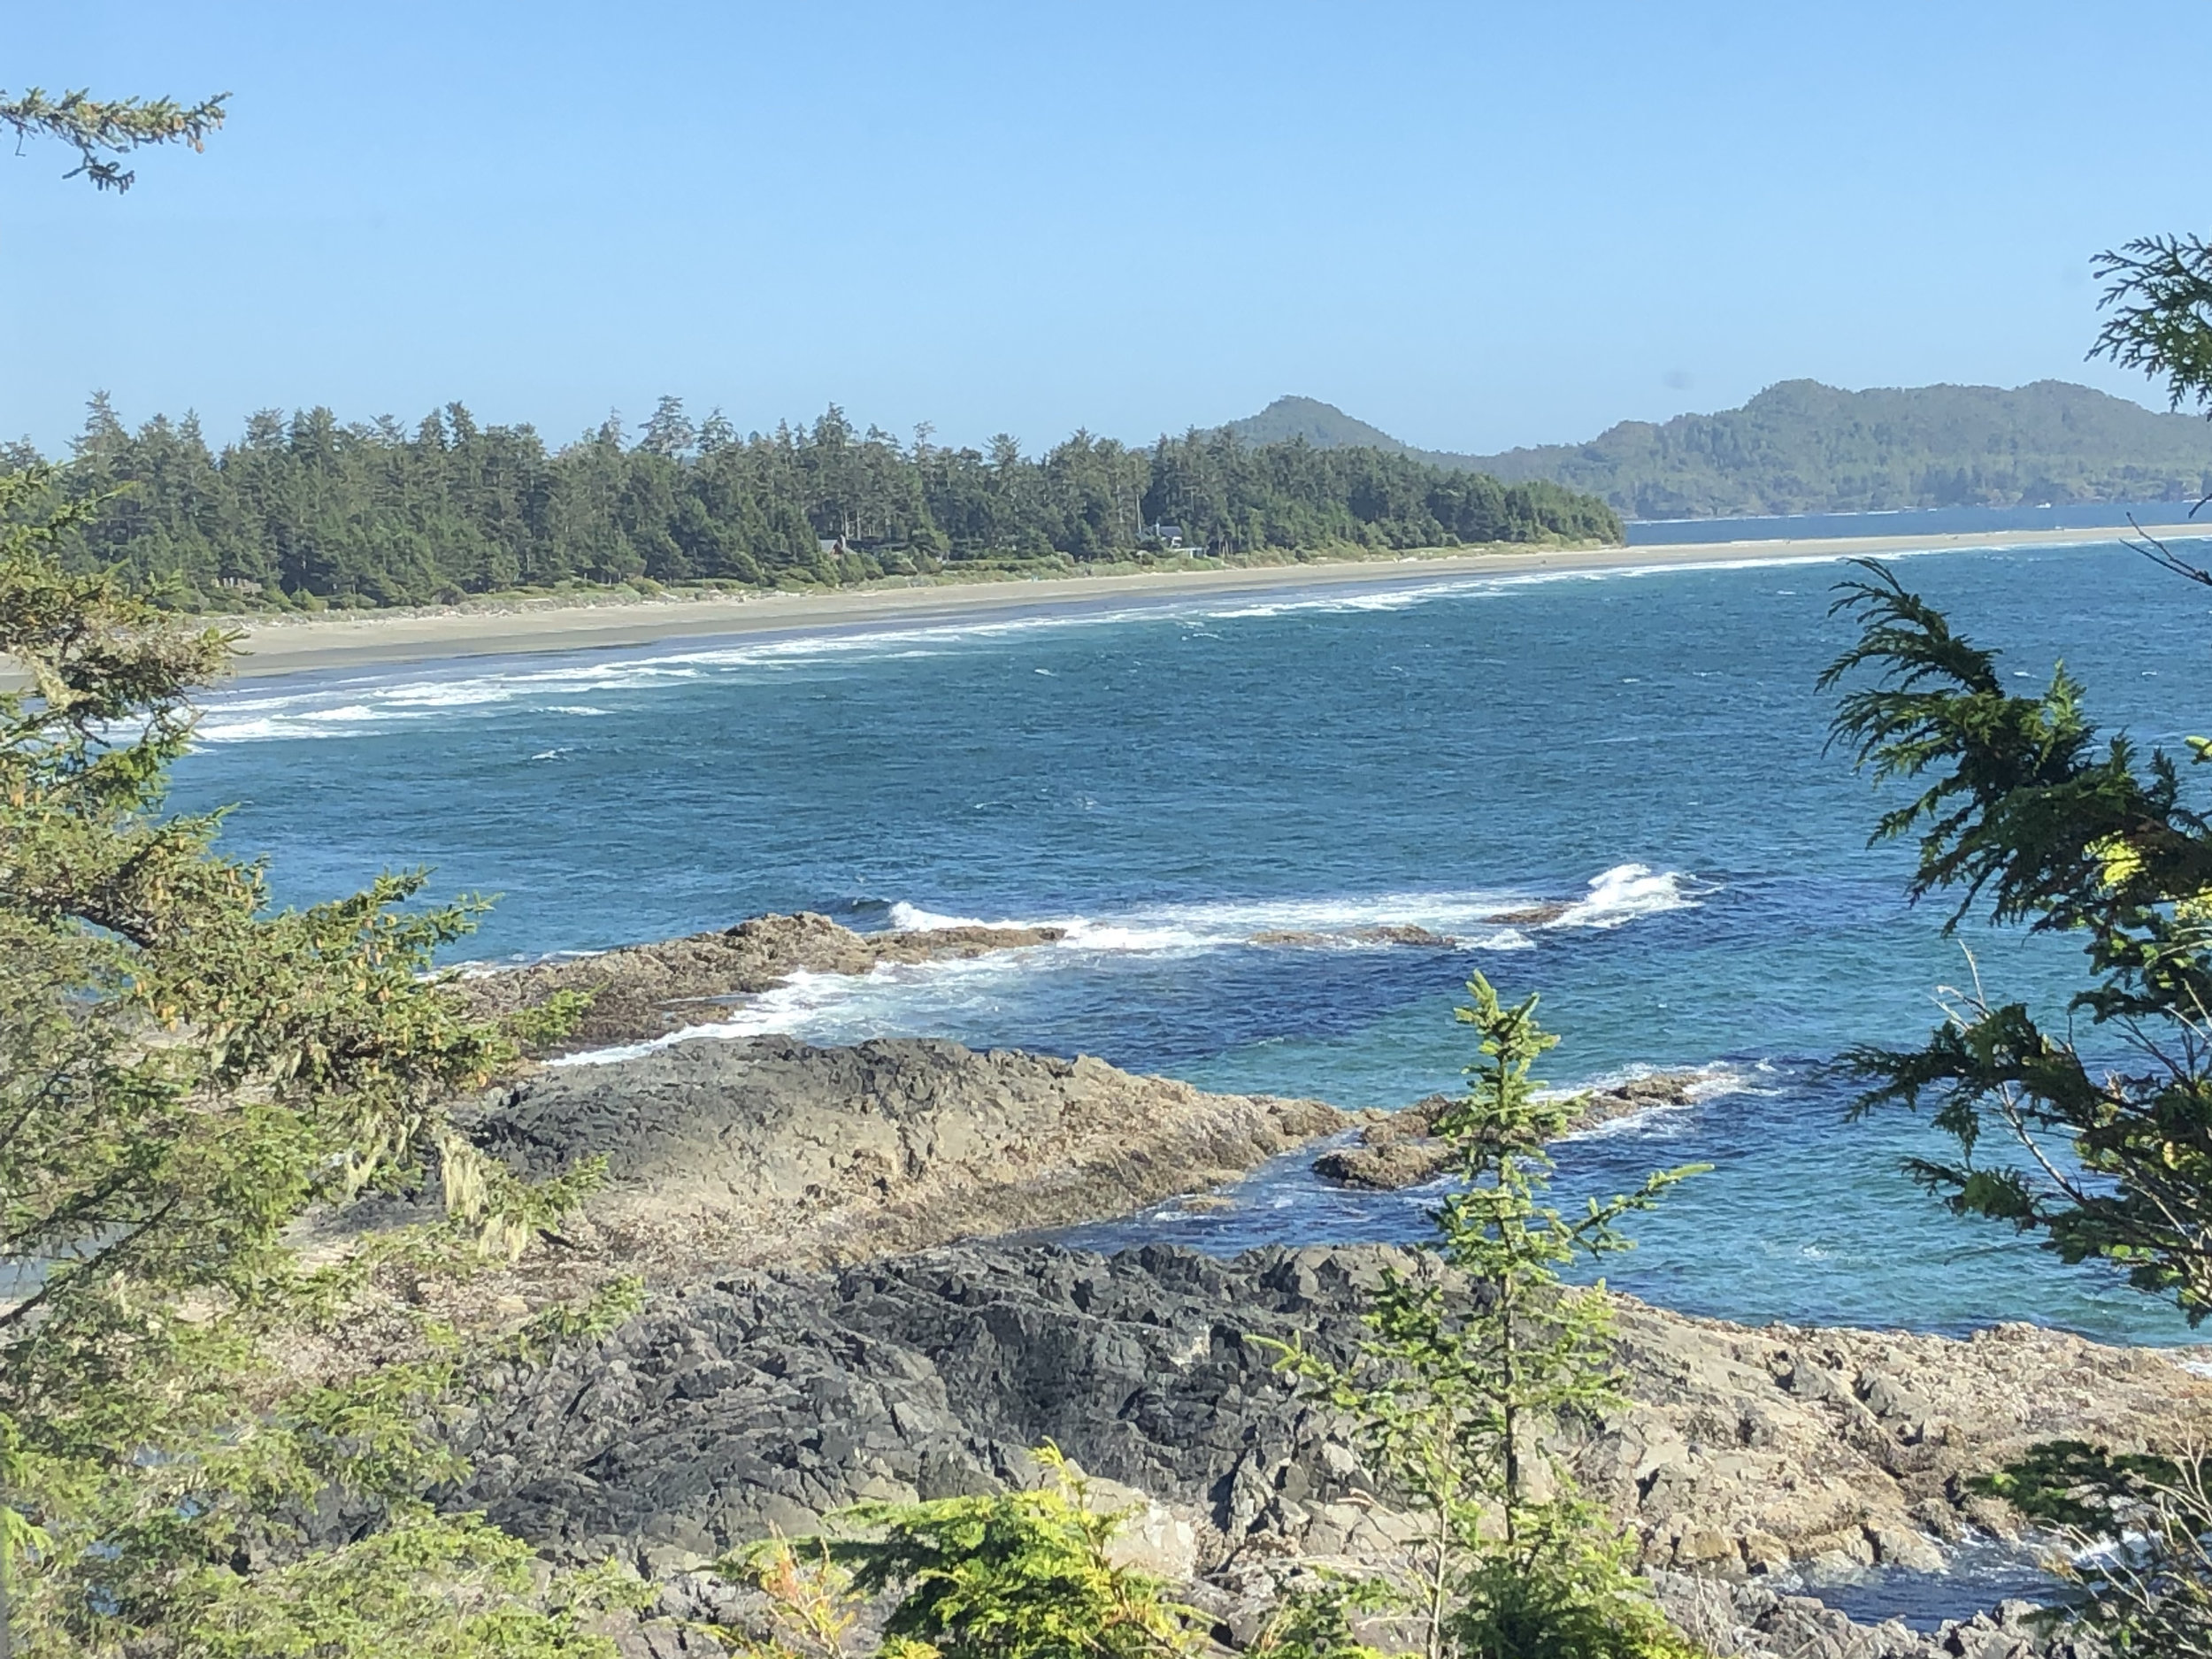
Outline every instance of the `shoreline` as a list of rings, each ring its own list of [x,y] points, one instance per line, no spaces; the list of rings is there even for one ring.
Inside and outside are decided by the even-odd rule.
[[[1722,565],[1832,561],[1855,556],[2097,544],[2120,536],[2065,528],[1988,534],[1860,536],[1408,556],[1233,567],[674,599],[594,600],[513,608],[274,618],[245,617],[208,618],[242,629],[234,673],[241,680],[466,657],[642,647],[687,640],[986,621],[1089,606],[1165,604],[1190,596],[1238,597],[1325,588],[1376,589],[1458,578],[1549,572],[1587,573]]]

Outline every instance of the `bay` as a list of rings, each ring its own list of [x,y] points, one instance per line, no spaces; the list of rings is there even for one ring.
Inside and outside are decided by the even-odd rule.
[[[1204,1085],[1393,1108],[1455,1083],[1472,1054],[1450,1012],[1472,970],[1513,994],[1539,989],[1563,1041],[1546,1074],[1569,1086],[1648,1067],[1709,1069],[1701,1099],[1565,1147],[1561,1181],[1570,1194],[1616,1190],[1659,1162],[1716,1165],[1638,1227],[1643,1248],[1609,1268],[1614,1284],[1692,1313],[1952,1331],[2023,1318],[2122,1340],[2187,1340],[2181,1321],[2094,1269],[2066,1268],[2002,1230],[1951,1218],[1898,1172],[1899,1158],[1939,1144],[1908,1115],[1847,1122],[1850,1087],[1830,1064],[1853,1041],[1910,1041],[1936,1019],[1935,987],[1963,981],[1970,945],[1993,989],[2055,1010],[2077,960],[2063,942],[1939,928],[1941,911],[1903,904],[1906,852],[1865,845],[1880,798],[1824,742],[1830,707],[1812,682],[1851,632],[1827,611],[1842,565],[1795,563],[1393,584],[1234,603],[1163,602],[962,626],[434,664],[245,683],[211,698],[199,747],[179,772],[176,806],[236,803],[226,844],[266,853],[279,898],[299,902],[357,886],[380,868],[432,865],[434,892],[503,895],[465,955],[524,958],[717,927],[757,911],[817,909],[861,928],[957,918],[1064,924],[1064,945],[867,979],[803,980],[766,998],[739,1023],[833,1042],[898,1032],[1100,1057]],[[2064,657],[2105,722],[2170,748],[2205,718],[2193,703],[2212,617],[2200,592],[2112,544],[1904,558],[1893,565],[2034,687]],[[1327,1189],[1290,1159],[1248,1181],[1217,1213],[1173,1207],[1074,1236],[1098,1245],[1164,1235],[1206,1247],[1417,1236],[1429,1194],[1356,1195]],[[1454,948],[1369,945],[1341,935],[1376,924],[1418,925],[1454,937]],[[1539,902],[1571,907],[1546,926],[1496,919]],[[1251,942],[1281,931],[1333,936],[1308,945]]]

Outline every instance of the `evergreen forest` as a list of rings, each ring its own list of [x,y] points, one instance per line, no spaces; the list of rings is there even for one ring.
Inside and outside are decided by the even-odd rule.
[[[101,396],[50,488],[107,504],[71,531],[70,565],[117,572],[169,606],[190,610],[284,605],[365,607],[453,602],[471,595],[589,584],[841,585],[894,576],[1034,572],[1165,556],[1245,559],[1502,543],[1620,542],[1621,520],[1600,500],[1542,480],[1515,484],[1372,449],[1322,449],[1301,441],[1249,445],[1228,432],[1193,433],[1139,448],[1079,432],[1033,459],[1006,434],[981,451],[858,428],[834,405],[810,425],[741,435],[717,411],[696,423],[670,397],[634,434],[615,418],[575,442],[551,449],[530,426],[481,425],[457,402],[408,427],[393,419],[343,424],[327,409],[254,414],[238,440],[214,449],[194,416],[127,426]],[[35,470],[42,457],[22,443],[0,453],[0,473]]]
[[[1653,519],[2105,501],[2193,500],[2212,492],[2212,426],[2187,413],[2161,412],[2085,386],[2047,380],[2016,388],[1952,385],[1849,391],[1801,379],[1770,386],[1739,408],[1653,422],[1624,420],[1588,441],[1472,455],[1416,449],[1326,403],[1287,396],[1226,428],[1251,444],[1303,439],[1313,445],[1376,448],[1437,467],[1471,470],[1511,481],[1542,480],[1597,494],[1628,519]]]

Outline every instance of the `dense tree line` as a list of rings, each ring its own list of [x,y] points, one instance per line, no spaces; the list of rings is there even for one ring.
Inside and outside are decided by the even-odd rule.
[[[695,425],[672,397],[633,435],[616,419],[557,449],[526,426],[480,425],[457,403],[417,423],[342,424],[327,409],[255,414],[239,440],[214,449],[195,419],[155,418],[132,431],[96,396],[58,488],[72,496],[114,495],[78,533],[72,562],[119,571],[186,605],[240,598],[384,605],[572,583],[841,584],[891,575],[1121,559],[1175,548],[1221,557],[1556,541],[1619,541],[1619,518],[1599,501],[1543,481],[1514,485],[1371,449],[1319,449],[1301,442],[1250,446],[1221,431],[1162,438],[1148,450],[1079,432],[1034,459],[1003,434],[985,451],[858,429],[834,406],[810,426],[741,436],[718,411]],[[19,445],[0,464],[19,471],[40,458]]]

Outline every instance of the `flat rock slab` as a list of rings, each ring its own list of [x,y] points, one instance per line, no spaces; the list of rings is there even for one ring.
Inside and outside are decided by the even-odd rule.
[[[473,1140],[531,1178],[557,1174],[594,1155],[607,1159],[607,1185],[586,1210],[605,1253],[663,1277],[735,1267],[845,1263],[973,1237],[1065,1226],[1217,1186],[1349,1121],[1321,1102],[1206,1093],[1179,1081],[1133,1075],[1092,1058],[1059,1059],[1012,1051],[976,1052],[946,1041],[892,1038],[847,1048],[816,1048],[786,1037],[692,1040],[621,1062],[544,1069],[481,1105],[468,1123]]]

